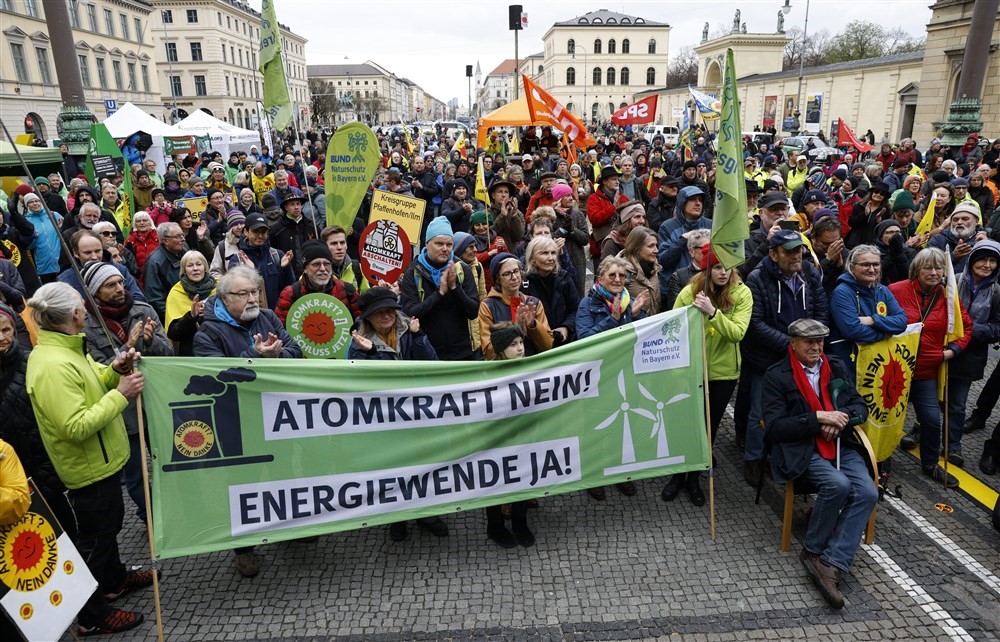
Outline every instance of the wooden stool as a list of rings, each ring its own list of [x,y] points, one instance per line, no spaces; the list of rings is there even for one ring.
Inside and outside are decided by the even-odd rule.
[[[794,481],[785,483],[783,522],[781,540],[781,550],[786,552],[790,550],[792,522],[794,506],[795,491]],[[877,513],[877,504],[872,512],[865,530],[864,543],[869,544],[873,543],[875,522]]]

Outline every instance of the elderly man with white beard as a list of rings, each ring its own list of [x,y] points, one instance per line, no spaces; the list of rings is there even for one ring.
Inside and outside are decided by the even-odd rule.
[[[927,246],[946,251],[950,251],[954,268],[956,274],[961,274],[976,243],[987,238],[987,233],[978,223],[980,213],[977,204],[967,201],[957,205],[951,217],[950,228],[930,238]]]

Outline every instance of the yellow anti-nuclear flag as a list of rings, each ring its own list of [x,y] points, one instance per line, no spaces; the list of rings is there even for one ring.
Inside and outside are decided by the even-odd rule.
[[[928,234],[933,228],[933,223],[935,216],[935,212],[936,200],[932,193],[929,197],[928,205],[924,215],[917,227],[915,233],[919,235]]]
[[[871,344],[859,344],[856,359],[856,383],[858,391],[870,411],[868,418],[859,428],[867,435],[877,461],[883,461],[889,457],[898,445],[903,434],[908,400],[919,343],[922,325],[916,322],[910,325],[901,333]]]
[[[474,198],[485,203],[487,207],[491,205],[488,191],[485,180],[482,156],[480,157],[477,166],[478,166]]]
[[[943,344],[945,348],[965,336],[965,331],[958,288],[950,250],[946,254],[946,275],[945,288],[947,312],[948,316],[947,327]],[[938,397],[940,401],[944,401],[944,394],[947,377],[947,362],[942,362],[938,374]]]

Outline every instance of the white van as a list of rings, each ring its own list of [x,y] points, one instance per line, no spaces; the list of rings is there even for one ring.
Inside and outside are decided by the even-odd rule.
[[[662,136],[664,143],[677,144],[679,139],[679,132],[677,127],[666,125],[647,125],[642,131],[642,136],[648,143],[652,144],[654,138],[658,135]]]

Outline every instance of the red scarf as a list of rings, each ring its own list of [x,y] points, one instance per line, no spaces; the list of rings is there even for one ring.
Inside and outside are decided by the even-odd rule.
[[[132,294],[127,289],[125,293],[126,301],[120,306],[115,306],[103,302],[95,297],[99,313],[103,318],[110,332],[116,336],[124,345],[128,340],[128,335],[123,325],[127,318],[134,301]]]
[[[790,347],[789,351],[792,367],[793,378],[800,393],[805,399],[812,411],[830,411],[834,410],[829,391],[829,386],[831,378],[831,371],[827,359],[822,359],[820,367],[820,391],[823,399],[818,398],[807,376],[804,368]],[[834,460],[836,456],[835,442],[826,440],[822,435],[817,435],[816,440],[818,453],[825,459]]]

